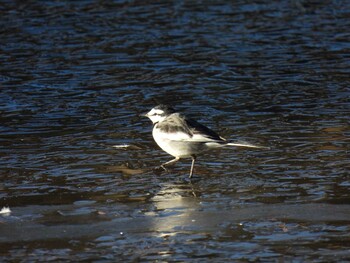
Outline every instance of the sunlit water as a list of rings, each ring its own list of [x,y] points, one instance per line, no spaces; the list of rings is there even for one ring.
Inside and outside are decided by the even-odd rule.
[[[0,209],[8,206],[12,212],[0,215],[0,261],[32,262],[83,261],[101,262],[130,261],[238,261],[242,262],[287,260],[323,262],[350,260],[350,198],[349,157],[350,69],[349,14],[350,2],[346,1],[233,1],[197,2],[185,1],[145,3],[141,1],[71,1],[19,2],[1,1],[0,89]],[[182,160],[166,173],[152,168],[173,158],[157,148],[151,135],[152,123],[138,115],[159,103],[170,103],[216,131],[225,138],[270,146],[270,150],[239,149],[233,148],[207,153],[199,156],[193,181],[187,180],[191,160]],[[115,148],[114,145],[130,145],[130,148]]]

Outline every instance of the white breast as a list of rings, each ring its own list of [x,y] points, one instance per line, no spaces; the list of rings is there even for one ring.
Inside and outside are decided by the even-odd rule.
[[[155,141],[164,151],[175,157],[188,157],[198,152],[198,147],[194,144],[188,141],[192,138],[187,134],[182,132],[170,133],[164,132],[160,130],[155,126],[152,133]]]

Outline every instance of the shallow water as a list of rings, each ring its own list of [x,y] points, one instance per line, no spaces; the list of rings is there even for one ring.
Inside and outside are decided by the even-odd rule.
[[[0,209],[8,205],[13,213],[0,215],[0,261],[32,262],[83,261],[97,262],[134,261],[212,261],[267,262],[286,261],[341,262],[350,261],[350,213],[349,144],[350,82],[349,1],[298,1],[234,1],[197,2],[179,1],[141,2],[123,1],[25,2],[1,1],[0,84]],[[216,131],[225,138],[270,146],[270,150],[237,149],[233,148],[202,154],[195,167],[195,179],[187,180],[191,160],[182,160],[167,172],[160,173],[152,168],[172,158],[157,148],[151,136],[151,121],[139,117],[140,113],[147,111],[158,103],[170,103]],[[116,148],[112,146],[126,144],[130,148]]]

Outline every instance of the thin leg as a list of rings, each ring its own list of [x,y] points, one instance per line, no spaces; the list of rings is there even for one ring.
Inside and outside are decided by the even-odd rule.
[[[169,161],[165,163],[160,166],[161,167],[166,171],[167,169],[166,170],[165,166],[175,163],[181,159],[178,157],[176,157],[176,158]]]
[[[196,156],[195,155],[191,156],[192,158],[192,165],[191,166],[189,178],[191,178],[193,174],[195,159],[196,161]]]

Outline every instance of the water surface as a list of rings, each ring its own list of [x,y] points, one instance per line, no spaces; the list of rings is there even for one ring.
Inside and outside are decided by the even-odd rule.
[[[349,1],[245,1],[223,1],[175,1],[143,2],[121,1],[25,2],[1,1],[0,16],[1,27],[0,58],[0,209],[8,205],[13,213],[0,215],[0,261],[39,262],[89,261],[93,262],[138,261],[192,261],[272,262],[281,261],[345,262],[350,260],[349,134],[350,90]],[[199,157],[195,169],[195,179],[187,180],[191,160],[183,160],[167,172],[153,171],[154,167],[172,158],[156,146],[151,136],[152,122],[138,116],[159,103],[170,103],[232,141],[241,140],[268,146],[271,150],[229,149],[206,153]],[[132,146],[126,149],[112,147],[123,144]]]

